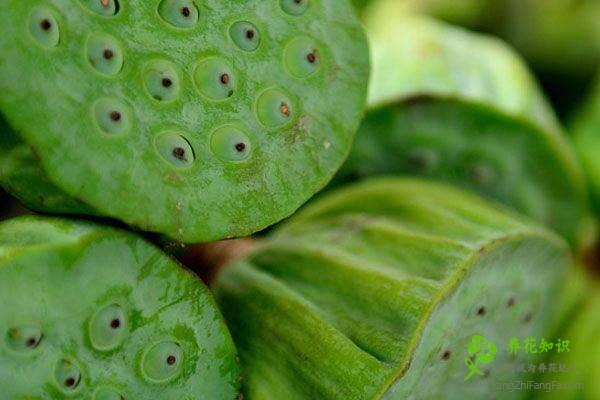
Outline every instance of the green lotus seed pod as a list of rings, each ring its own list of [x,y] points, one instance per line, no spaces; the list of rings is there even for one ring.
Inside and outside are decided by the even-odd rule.
[[[95,215],[96,211],[67,194],[56,186],[48,179],[32,149],[25,144],[10,128],[0,115],[0,185],[27,207],[34,210],[52,213],[67,214]]]
[[[478,380],[511,381],[517,377],[513,364],[524,361],[524,352],[513,358],[505,348],[514,335],[527,337],[539,335],[550,326],[555,304],[570,260],[568,246],[556,236],[471,194],[440,184],[412,179],[388,178],[356,185],[329,195],[310,206],[266,238],[250,255],[224,268],[215,285],[215,293],[239,350],[245,378],[243,391],[248,398],[307,399],[460,399],[489,398],[489,392],[477,390]],[[469,344],[475,335],[481,335],[497,347],[497,354],[480,354],[488,361],[494,355],[493,362],[478,364],[482,375],[466,381]]]
[[[37,200],[62,193],[74,199],[52,206],[64,213],[80,213],[82,203],[100,215],[117,219],[143,230],[160,233],[182,242],[201,242],[251,234],[287,217],[329,182],[348,154],[366,102],[369,60],[365,34],[348,0],[304,0],[300,1],[144,0],[46,0],[43,6],[19,0],[5,0],[0,8],[0,67],[0,111],[14,132],[36,155],[19,155],[35,162],[28,169],[38,168],[40,177],[18,184],[7,183],[9,190],[35,210],[54,211]],[[226,126],[234,126],[243,134],[215,138],[214,133]],[[14,166],[21,161],[10,158],[5,162]]]
[[[341,182],[378,174],[417,174],[462,186],[504,203],[550,226],[566,237],[575,245],[579,245],[588,222],[589,206],[586,198],[584,180],[574,153],[534,80],[520,59],[501,42],[419,16],[389,17],[370,20],[373,56],[373,71],[370,90],[370,107],[347,162],[336,179]]]
[[[3,399],[59,399],[67,398],[101,400],[152,399],[159,393],[161,399],[236,399],[239,391],[239,368],[232,339],[210,294],[197,277],[181,267],[157,249],[132,234],[87,223],[39,217],[21,217],[0,223],[0,385]]]
[[[599,79],[589,99],[584,107],[579,113],[576,118],[571,129],[574,134],[576,146],[586,174],[592,197],[592,204],[596,215],[600,216],[600,110],[600,79]]]

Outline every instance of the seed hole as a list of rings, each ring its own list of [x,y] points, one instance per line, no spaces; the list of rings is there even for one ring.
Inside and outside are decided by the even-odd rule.
[[[123,342],[128,334],[127,323],[127,316],[124,309],[119,304],[111,304],[99,310],[92,318],[89,325],[89,335],[92,346],[99,351],[110,351],[119,347]]]
[[[96,33],[90,37],[87,43],[87,55],[89,63],[95,70],[104,75],[113,76],[118,74],[122,69],[124,61],[124,57],[122,49],[119,43],[116,39],[109,35],[101,33]]]
[[[483,306],[481,306],[477,311],[477,315],[482,316],[484,316],[486,313],[486,308]]]
[[[171,62],[163,60],[153,60],[145,68],[143,74],[145,87],[148,93],[153,98],[159,101],[172,101],[179,97],[180,89],[180,79],[175,67]]]
[[[279,127],[289,122],[294,114],[294,109],[293,104],[289,97],[282,91],[275,88],[265,90],[259,96],[256,103],[256,111],[259,121],[264,125],[268,127]]]
[[[194,74],[195,85],[201,93],[210,99],[215,100],[224,100],[232,96],[236,87],[236,78],[233,71],[225,61],[219,58],[209,58],[200,62],[196,68]]]
[[[509,307],[509,308],[514,306],[516,301],[514,297],[513,297],[509,298],[509,299],[507,303],[507,307]]]
[[[84,0],[87,4],[88,8],[94,12],[100,15],[110,17],[108,16],[113,16],[117,14],[120,8],[118,0]]]
[[[164,0],[159,4],[158,12],[162,19],[171,25],[178,28],[189,29],[194,27],[197,23],[199,19],[199,11],[194,1],[192,0]]]
[[[306,37],[299,37],[294,39],[286,45],[284,52],[284,62],[287,69],[290,74],[298,78],[305,78],[314,74],[320,69],[321,59],[319,52],[318,47],[313,39]]]
[[[229,33],[231,38],[236,45],[241,49],[247,52],[251,52],[255,50],[259,47],[260,43],[260,34],[256,26],[250,22],[244,21],[239,21],[230,26]]]
[[[51,11],[43,7],[38,7],[33,10],[29,18],[29,30],[31,35],[36,42],[42,46],[48,48],[54,47],[58,45],[60,38],[60,34],[58,24],[56,19]]]
[[[248,158],[252,151],[252,145],[249,136],[242,130],[236,126],[232,125],[227,125],[219,128],[212,133],[210,145],[212,152],[224,161],[242,161]]]
[[[52,25],[52,23],[47,19],[43,19],[40,24],[40,28],[41,26],[42,30],[47,31],[51,29]]]
[[[152,382],[163,383],[171,380],[180,374],[182,368],[184,353],[180,345],[174,342],[166,341],[154,345],[146,351],[142,358],[141,370],[144,378]]]
[[[63,359],[58,361],[55,367],[54,374],[56,384],[60,390],[67,393],[71,393],[78,387],[81,380],[81,374],[79,368],[72,362],[66,359]]]
[[[299,16],[305,13],[308,7],[308,0],[280,0],[280,5],[283,11],[288,14],[294,16]]]
[[[523,321],[526,323],[529,323],[531,321],[533,316],[531,312],[527,312],[524,317]]]
[[[157,136],[155,140],[155,145],[158,152],[165,160],[173,166],[180,168],[186,168],[192,166],[195,158],[193,149],[187,139],[180,134],[175,132],[166,132]]]
[[[12,328],[7,331],[5,339],[7,345],[11,350],[19,352],[28,352],[38,347],[43,338],[43,333],[39,327],[31,326],[21,326],[19,327]]]
[[[446,361],[449,360],[450,356],[451,356],[451,352],[448,350],[447,350],[443,353],[442,358],[442,360]]]

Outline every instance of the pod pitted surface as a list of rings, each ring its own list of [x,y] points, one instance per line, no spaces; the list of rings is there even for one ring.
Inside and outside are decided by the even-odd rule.
[[[467,371],[464,363],[469,342],[474,335],[483,335],[498,346],[505,345],[513,335],[539,335],[549,326],[555,296],[560,289],[570,259],[567,244],[552,234],[475,196],[441,184],[409,179],[381,179],[346,188],[318,200],[265,239],[254,253],[224,269],[215,286],[215,293],[238,347],[245,375],[244,392],[249,398],[324,399],[396,399],[483,398],[487,393],[474,390],[477,381],[463,382]],[[509,357],[506,351],[499,352],[485,372],[498,381],[514,379],[514,370],[510,365],[521,361]]]
[[[0,223],[0,330],[0,385],[4,397],[12,399],[28,398],[121,399],[151,398],[178,399],[190,398],[215,399],[236,399],[238,389],[238,368],[234,345],[210,294],[198,279],[155,248],[134,235],[89,224],[37,217],[24,217]]]
[[[426,176],[472,189],[488,197],[505,203],[553,228],[578,246],[586,226],[589,210],[581,168],[571,147],[537,84],[521,59],[502,42],[423,17],[382,12],[372,15],[368,21],[373,57],[373,67],[369,99],[370,107],[348,160],[336,178],[341,182],[372,175],[405,173]]]
[[[148,230],[164,233],[184,241],[204,241],[253,233],[288,215],[328,182],[347,154],[365,102],[369,63],[365,35],[348,1],[315,0],[296,2],[262,1],[233,2],[217,0],[155,1],[132,0],[115,2],[51,0],[31,2],[8,1],[1,4],[3,46],[0,61],[0,108],[11,125],[35,151],[49,179],[61,189],[104,214]],[[233,124],[252,140],[252,152],[240,162],[236,157],[223,157],[211,147],[211,132]],[[57,27],[58,40],[35,36],[26,30],[30,24],[43,33],[47,20]],[[175,132],[182,139],[164,142],[156,139],[166,132]],[[226,152],[242,152],[235,142]],[[262,101],[264,93],[276,95]],[[41,6],[43,13],[31,12]]]

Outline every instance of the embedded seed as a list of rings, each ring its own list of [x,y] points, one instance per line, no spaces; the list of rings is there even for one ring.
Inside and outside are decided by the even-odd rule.
[[[257,117],[262,124],[268,127],[276,127],[281,126],[289,122],[294,113],[294,108],[291,100],[285,93],[280,90],[275,88],[271,88],[266,90],[259,95],[256,104]]]
[[[194,157],[194,152],[190,144],[185,137],[178,133],[174,132],[166,132],[157,136],[155,140],[155,147],[159,154],[172,166],[179,168],[185,168],[193,165],[195,156]]]
[[[117,111],[112,111],[110,115],[111,120],[117,122],[121,120],[121,114]]]
[[[320,69],[320,64],[321,64],[317,45],[314,40],[308,37],[299,37],[294,39],[286,45],[284,52],[284,59],[285,65],[290,74],[298,78],[305,78],[314,74]]]
[[[44,7],[39,7],[34,9],[30,17],[29,24],[29,30],[34,40],[43,47],[50,48],[58,45],[60,37],[60,33],[58,28],[58,24],[52,12]]]
[[[101,33],[96,33],[89,38],[87,44],[87,55],[90,65],[97,71],[105,75],[112,76],[117,75],[122,69],[124,61],[124,55],[120,44],[115,38],[107,34]]]
[[[451,354],[452,353],[448,350],[447,350],[443,353],[442,358],[444,360],[448,360],[450,358]]]
[[[215,130],[212,134],[210,144],[212,152],[221,159],[225,161],[242,161],[248,158],[252,150],[252,147],[250,139],[246,132],[245,132],[236,126],[230,125],[226,125]]]
[[[224,60],[215,57],[206,59],[200,62],[195,69],[194,76],[194,81],[196,86],[201,93],[212,100],[225,100],[232,96],[235,90],[236,84],[236,80],[233,71]]]
[[[158,10],[160,16],[164,21],[177,28],[189,29],[194,27],[197,23],[199,19],[199,12],[193,0],[163,0],[160,4]]]
[[[156,344],[148,349],[142,358],[141,370],[145,378],[150,381],[158,383],[163,383],[171,380],[177,376],[181,372],[183,361],[183,351],[178,343],[166,341]]]
[[[477,315],[482,316],[486,314],[486,308],[483,306],[482,306],[478,309],[477,314]]]

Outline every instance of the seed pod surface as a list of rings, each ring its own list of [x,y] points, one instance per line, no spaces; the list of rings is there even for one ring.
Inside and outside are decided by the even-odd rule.
[[[0,53],[0,108],[9,124],[36,153],[49,182],[103,214],[150,231],[163,233],[181,241],[196,242],[250,234],[288,216],[330,180],[348,152],[365,103],[369,63],[365,34],[347,0],[262,1],[182,0],[147,1],[143,0],[48,0],[35,3],[9,0],[0,4]]]
[[[505,348],[510,338],[516,335],[527,337],[544,333],[551,322],[554,303],[570,259],[567,245],[560,239],[525,220],[497,208],[477,197],[445,185],[410,179],[383,179],[360,184],[329,195],[310,206],[265,240],[254,253],[223,270],[215,285],[215,292],[238,347],[245,375],[244,392],[248,398],[323,399],[440,399],[486,398],[489,393],[475,390],[479,379],[509,381],[517,377],[511,365],[522,362],[522,353],[513,359]],[[465,366],[469,345],[475,335],[482,335],[498,347],[493,362],[479,364],[482,375],[465,382],[469,369]]]
[[[198,279],[151,245],[131,234],[90,224],[38,217],[23,217],[0,223],[0,385],[3,399],[152,399],[158,395],[163,399],[236,399],[238,390],[238,368],[234,345],[211,295]]]

